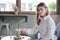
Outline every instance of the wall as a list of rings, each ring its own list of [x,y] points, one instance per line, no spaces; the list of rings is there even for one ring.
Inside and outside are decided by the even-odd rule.
[[[28,18],[26,23],[25,20],[25,18],[24,17],[12,16],[8,17],[10,16],[6,17],[4,17],[4,20],[6,21],[2,22],[0,18],[0,32],[1,30],[1,24],[4,23],[9,23],[10,24],[10,28],[12,29],[10,29],[12,34],[14,35],[15,34],[15,30],[19,28],[30,28],[34,26],[35,22],[35,15],[27,15]]]
[[[60,15],[51,15],[51,16],[55,22],[56,24],[60,22]]]

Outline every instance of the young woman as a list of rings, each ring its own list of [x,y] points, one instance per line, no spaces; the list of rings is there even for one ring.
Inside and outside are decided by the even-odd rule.
[[[32,32],[27,32],[29,36],[29,34],[36,34],[39,30],[40,34],[41,40],[56,40],[55,37],[54,33],[56,28],[55,25],[54,21],[53,20],[50,16],[49,14],[48,7],[44,4],[46,3],[41,3],[37,5],[37,8],[36,19],[37,20],[36,23],[37,21],[36,26],[31,30],[33,31],[29,30]],[[24,31],[26,32],[25,29]]]
[[[42,39],[40,40],[56,40],[55,37],[54,33],[56,28],[55,25],[55,24],[52,18],[50,17],[48,9],[45,3],[41,3],[37,5],[37,24],[39,27],[40,32],[41,36]]]

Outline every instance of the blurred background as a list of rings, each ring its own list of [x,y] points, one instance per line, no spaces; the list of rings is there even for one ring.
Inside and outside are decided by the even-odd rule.
[[[51,16],[55,22],[57,26],[57,22],[58,24],[60,21],[60,0],[0,0],[0,35],[15,35],[16,33],[14,32],[19,31],[23,28],[27,28],[25,29],[31,30],[31,28],[33,28],[36,22],[36,15],[35,15],[37,3],[38,4],[41,2],[45,2],[43,3],[47,4],[49,10],[51,14]],[[17,15],[16,13],[15,15],[15,7],[18,7],[18,11],[19,10]],[[7,30],[8,30],[8,31],[7,32]]]

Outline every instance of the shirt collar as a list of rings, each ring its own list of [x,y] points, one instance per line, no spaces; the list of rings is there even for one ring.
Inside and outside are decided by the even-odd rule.
[[[48,18],[50,15],[48,15],[43,18],[44,20]]]
[[[45,20],[51,15],[48,15],[43,18],[39,18],[42,20]]]

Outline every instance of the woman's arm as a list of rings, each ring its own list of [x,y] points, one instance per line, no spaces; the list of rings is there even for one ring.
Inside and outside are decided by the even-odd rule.
[[[29,35],[34,34],[36,34],[37,33],[39,29],[37,25],[35,26],[30,30],[28,32]]]
[[[37,25],[32,28],[30,29],[32,30],[28,29],[22,29],[21,31],[21,35],[32,35],[33,33],[33,35],[37,33],[39,29]]]

